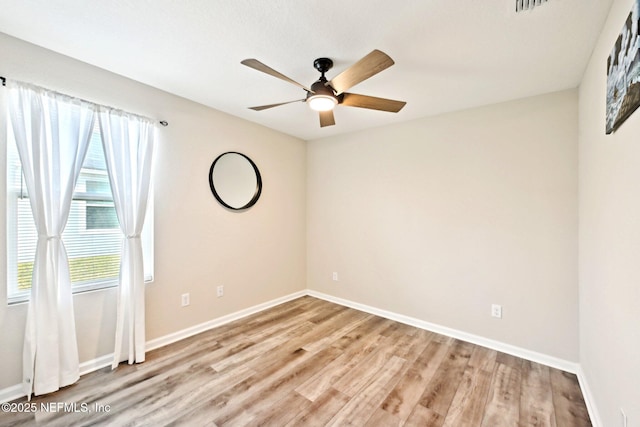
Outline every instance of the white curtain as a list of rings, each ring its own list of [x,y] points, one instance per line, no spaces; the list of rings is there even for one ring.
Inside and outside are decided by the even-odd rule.
[[[95,116],[95,107],[91,104],[34,86],[8,81],[10,121],[16,142],[38,235],[32,281],[31,294],[28,309],[23,354],[23,385],[26,396],[49,393],[77,381],[79,377],[79,364],[70,276],[67,254],[61,236],[66,224],[76,183],[87,151]]]
[[[121,257],[117,312],[115,346],[112,369],[120,363],[123,345],[128,350],[128,364],[143,362],[145,358],[145,296],[143,260],[141,235],[146,213],[150,187],[153,151],[156,127],[152,121],[144,118],[104,107],[99,107],[99,119],[106,162],[117,215],[124,238]]]

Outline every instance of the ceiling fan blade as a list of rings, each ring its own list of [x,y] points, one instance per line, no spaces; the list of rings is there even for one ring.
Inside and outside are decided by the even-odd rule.
[[[327,110],[329,111],[319,111],[320,125],[322,127],[335,125],[335,121],[333,111],[331,110]]]
[[[406,104],[406,102],[387,99],[369,96],[350,93],[344,93],[342,98],[341,105],[384,111],[398,113]]]
[[[241,60],[241,64],[275,77],[293,84],[309,92],[313,92],[309,88],[295,81],[273,69],[266,65],[255,59],[246,59],[242,61]]]
[[[307,100],[303,99],[299,99],[301,100],[297,100],[279,103],[266,105],[253,107],[248,107],[251,109],[255,111],[260,111],[271,108],[296,102],[304,102]]]
[[[386,54],[379,50],[374,50],[330,81],[331,86],[334,88],[337,94],[341,94],[352,87],[393,65],[394,61]]]

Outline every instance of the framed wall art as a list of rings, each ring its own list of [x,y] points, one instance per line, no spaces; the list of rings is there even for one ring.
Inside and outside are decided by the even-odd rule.
[[[640,37],[639,33],[640,19],[640,0],[635,0],[631,10],[607,60],[607,80],[606,133],[609,134],[615,131],[640,105]]]

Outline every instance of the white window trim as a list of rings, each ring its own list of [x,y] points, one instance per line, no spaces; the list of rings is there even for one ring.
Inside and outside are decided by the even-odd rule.
[[[6,217],[6,241],[7,275],[6,289],[7,295],[7,305],[13,305],[27,303],[30,298],[31,290],[17,292],[9,288],[16,286],[17,278],[18,254],[17,248],[18,238],[17,233],[18,229],[17,220],[18,216],[17,209],[17,202],[22,195],[20,189],[10,188],[10,183],[8,179],[9,167],[12,160],[8,146],[10,142],[6,130],[4,136],[7,148],[5,161]],[[154,190],[153,175],[150,190],[142,236],[143,253],[145,257],[145,284],[154,283]],[[76,294],[110,289],[118,286],[119,280],[107,279],[109,280],[99,280],[86,283],[77,283],[72,285],[72,293]],[[84,230],[86,234],[105,233],[105,230]],[[107,231],[116,234],[121,233],[120,227]],[[74,196],[74,200],[81,199]],[[13,210],[13,214],[8,213]],[[78,193],[85,195],[87,193]]]

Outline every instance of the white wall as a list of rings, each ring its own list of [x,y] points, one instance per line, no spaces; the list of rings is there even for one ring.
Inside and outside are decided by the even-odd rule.
[[[0,34],[0,74],[170,122],[170,127],[162,129],[156,168],[156,282],[147,286],[147,338],[153,339],[292,292],[308,288],[579,363],[604,426],[620,426],[620,407],[629,415],[629,426],[640,425],[640,308],[640,262],[640,112],[636,112],[614,135],[604,135],[607,57],[632,5],[630,0],[616,0],[578,92],[561,92],[310,142],[307,147],[298,140]],[[239,215],[222,209],[209,192],[206,175],[211,162],[220,152],[234,149],[248,154],[261,167],[265,188],[257,206]],[[85,361],[112,352],[115,292],[102,291],[75,296],[80,356]],[[0,389],[19,383],[26,305],[0,306]],[[0,206],[4,206],[5,170],[4,112],[0,111]],[[0,226],[0,275],[6,277],[5,228]],[[503,304],[503,320],[489,318],[490,303]],[[192,306],[180,308],[180,294],[190,291]],[[217,300],[214,286],[225,284],[226,296]],[[5,285],[0,286],[0,301],[6,301]],[[331,281],[331,272],[338,271],[340,282]],[[5,210],[0,208],[0,224],[5,224]]]
[[[577,90],[571,90],[309,142],[307,151],[308,243],[307,284],[310,289],[570,361],[578,362],[577,211]],[[490,318],[491,303],[503,305],[503,320]],[[339,282],[331,281],[334,270],[339,273]]]
[[[620,408],[627,413],[630,427],[640,426],[640,157],[640,111],[636,111],[614,134],[605,135],[606,78],[607,59],[633,4],[631,0],[619,0],[614,2],[581,84],[579,94],[579,219],[580,347],[581,365],[604,426],[622,426]]]
[[[306,253],[305,175],[306,147],[302,141],[225,114],[4,35],[0,33],[0,75],[13,79],[26,81],[90,100],[170,122],[169,127],[161,128],[155,167],[155,282],[148,285],[146,295],[147,339],[151,340],[245,308],[305,289]],[[221,207],[210,192],[208,181],[209,167],[217,155],[228,150],[240,151],[251,157],[260,169],[264,185],[261,198],[253,208],[241,213],[230,212]],[[74,302],[81,363],[113,352],[115,305],[115,291],[107,290],[75,295]],[[27,305],[6,306],[6,279],[0,289],[0,390],[20,383],[22,343]],[[4,111],[0,111],[0,267],[0,277],[6,278],[5,156],[6,152]],[[180,308],[180,294],[191,293],[191,306]],[[214,290],[217,285],[225,285],[225,297],[216,299]],[[0,87],[0,98],[5,93]]]

